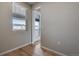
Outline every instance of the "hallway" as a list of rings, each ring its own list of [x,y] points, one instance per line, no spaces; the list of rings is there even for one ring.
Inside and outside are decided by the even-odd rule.
[[[50,2],[52,3],[46,2],[38,2],[40,3],[35,2],[34,4],[30,4],[27,2],[0,2],[0,19],[1,17],[0,22],[0,55],[3,56],[1,55],[10,56],[54,56],[58,54],[63,56],[79,56],[79,3],[73,2],[74,3],[70,2],[66,2],[68,3],[62,2]],[[35,42],[40,41],[40,44]],[[31,43],[35,43],[36,44],[34,44]],[[27,44],[29,44],[28,47]],[[52,51],[54,52],[49,52]],[[31,46],[30,44],[31,44],[32,44]],[[56,52],[57,54],[55,54]],[[49,50],[51,51],[48,51]]]

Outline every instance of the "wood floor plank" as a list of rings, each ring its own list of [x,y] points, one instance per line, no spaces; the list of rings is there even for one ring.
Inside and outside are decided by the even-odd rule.
[[[57,54],[47,50],[40,47],[40,44],[36,44],[38,45],[29,45],[24,47],[11,52],[4,55],[5,56],[59,56]]]

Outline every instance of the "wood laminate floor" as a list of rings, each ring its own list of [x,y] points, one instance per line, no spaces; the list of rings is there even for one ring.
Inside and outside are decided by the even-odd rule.
[[[40,47],[40,44],[36,44],[38,45],[29,45],[22,48],[16,50],[8,53],[3,56],[58,56],[56,53],[52,52],[49,51]]]

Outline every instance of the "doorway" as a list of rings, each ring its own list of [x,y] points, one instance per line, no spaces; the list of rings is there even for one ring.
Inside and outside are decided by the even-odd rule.
[[[41,44],[41,38],[40,40],[41,36],[41,32],[40,27],[41,29],[41,23],[40,25],[41,21],[41,14],[39,10],[33,10],[32,15],[32,44],[36,44],[34,45],[39,44]]]

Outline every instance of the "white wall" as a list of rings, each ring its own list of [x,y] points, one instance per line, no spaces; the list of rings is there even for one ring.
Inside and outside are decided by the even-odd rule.
[[[12,31],[12,17],[11,19],[12,11],[12,3],[10,2],[0,2],[0,52],[3,52],[7,50],[12,49],[21,45],[23,45],[27,43],[31,42],[31,7],[29,5],[22,3],[18,3],[21,5],[27,8],[27,17],[28,23],[28,27],[27,31]]]
[[[39,6],[41,7],[41,16],[42,14],[41,19],[42,17],[41,22],[41,32],[42,30],[41,34],[41,38],[42,46],[48,47],[49,48],[63,53],[67,55],[79,55],[79,3],[74,2],[72,3],[63,3],[65,2],[61,3],[54,2],[50,3],[40,3],[33,6],[33,8],[35,8]]]

